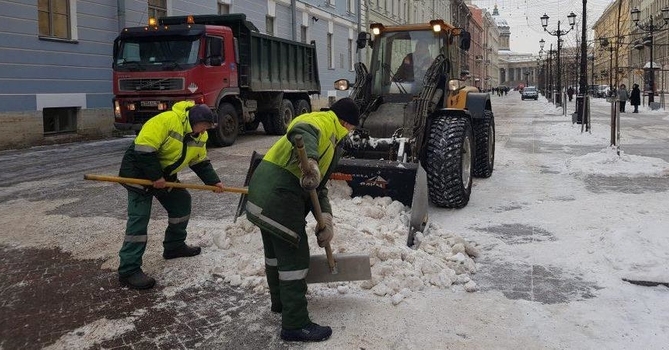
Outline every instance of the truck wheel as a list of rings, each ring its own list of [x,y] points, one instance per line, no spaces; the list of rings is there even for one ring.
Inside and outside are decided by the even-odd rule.
[[[488,110],[484,110],[484,117],[486,119],[474,123],[473,131],[476,147],[474,166],[473,173],[475,177],[487,178],[491,176],[493,171],[494,165],[495,143],[495,134],[494,117],[492,111]]]
[[[277,113],[273,113],[268,115],[266,122],[262,125],[267,126],[266,131],[268,134],[275,135],[282,135],[286,133],[288,126],[292,120],[294,116],[294,111],[292,103],[288,99],[283,99],[281,110]]]
[[[311,112],[311,109],[309,104],[306,100],[302,99],[295,101],[294,107],[295,115],[296,116],[297,116]]]
[[[232,145],[235,141],[239,133],[239,122],[236,109],[231,103],[221,103],[217,109],[218,119],[218,126],[215,128],[210,130],[210,141],[213,146],[222,147]]]
[[[471,123],[468,117],[454,117],[442,116],[434,119],[429,132],[427,143],[425,168],[427,173],[428,183],[428,191],[430,199],[436,206],[448,208],[461,208],[467,205],[470,196],[472,183],[473,136]]]

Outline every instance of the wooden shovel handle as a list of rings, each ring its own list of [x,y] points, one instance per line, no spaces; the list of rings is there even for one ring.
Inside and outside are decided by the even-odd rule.
[[[83,179],[87,180],[102,181],[120,183],[152,186],[153,184],[152,180],[145,179],[131,178],[105,175],[85,174]],[[216,186],[195,184],[191,184],[172,182],[166,182],[164,186],[168,187],[203,190],[218,191],[221,189]],[[248,188],[223,187],[222,190],[226,192],[230,192],[246,194],[248,193]]]
[[[322,209],[321,209],[316,190],[310,190],[309,192],[312,204],[313,210],[313,214],[317,222],[318,230],[324,229],[325,225],[322,218]],[[303,139],[301,135],[295,135],[295,143],[298,155],[299,162],[305,166],[308,161]],[[334,274],[337,273],[336,263],[334,259],[331,247],[329,241],[324,247],[330,268],[330,272]]]

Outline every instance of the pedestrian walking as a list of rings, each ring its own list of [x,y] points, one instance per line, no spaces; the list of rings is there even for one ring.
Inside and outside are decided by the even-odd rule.
[[[626,88],[625,84],[621,84],[618,90],[617,91],[617,99],[619,103],[619,110],[621,113],[625,113],[625,106],[626,102],[629,98],[629,93]]]
[[[319,246],[323,246],[333,238],[332,211],[328,197],[328,191],[325,185],[338,162],[341,151],[338,145],[359,122],[359,109],[351,98],[343,98],[334,103],[329,110],[307,113],[295,118],[288,127],[287,133],[272,146],[254,171],[248,187],[247,219],[260,228],[264,249],[266,277],[270,292],[271,311],[282,314],[281,339],[289,341],[322,341],[331,337],[332,329],[312,322],[308,314],[306,294],[307,288],[306,277],[308,272],[310,258],[305,219],[312,207],[309,191],[316,189],[326,228],[316,233]],[[309,164],[299,164],[294,141],[297,135],[302,135]]]
[[[567,89],[568,101],[571,102],[574,94],[574,90],[571,86]]]
[[[634,109],[633,113],[638,113],[638,107],[641,103],[641,93],[638,84],[633,84],[633,87],[630,96],[630,102],[634,107]]]
[[[216,117],[209,107],[202,104],[196,105],[191,101],[182,101],[174,104],[172,110],[161,113],[148,120],[144,125],[134,141],[124,154],[119,173],[123,177],[150,179],[153,183],[153,187],[125,184],[128,194],[128,217],[124,241],[119,253],[120,261],[118,272],[121,285],[134,289],[147,289],[155,286],[155,279],[146,275],[141,269],[142,259],[148,240],[147,229],[151,214],[152,201],[154,196],[168,213],[168,223],[163,242],[163,259],[195,256],[201,253],[201,248],[187,245],[185,241],[187,234],[186,230],[191,212],[191,197],[186,189],[164,187],[167,181],[178,182],[177,173],[188,165],[205,184],[219,187],[222,191],[224,187],[207,157],[206,146],[208,135],[206,130],[215,126]]]

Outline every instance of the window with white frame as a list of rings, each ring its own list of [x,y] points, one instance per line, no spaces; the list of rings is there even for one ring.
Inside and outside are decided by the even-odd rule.
[[[230,4],[218,2],[218,14],[229,14],[230,12]]]
[[[303,25],[301,27],[301,35],[300,39],[302,43],[307,43],[308,37],[307,39],[307,35],[308,27]]]
[[[273,36],[274,36],[274,19],[276,19],[272,16],[266,16],[266,34]]]
[[[354,57],[355,51],[354,40],[352,39],[348,39],[348,48],[349,66],[349,70],[353,71],[354,69]]]
[[[350,14],[355,14],[356,12],[356,0],[347,0],[347,12]]]
[[[42,112],[43,116],[43,133],[46,135],[62,133],[76,132],[77,118],[76,119],[79,107],[59,107],[55,108],[43,108]]]
[[[39,36],[63,39],[71,39],[70,22],[71,22],[70,13],[70,0],[38,0],[38,16]]]
[[[166,5],[167,0],[148,0],[148,17],[151,18],[159,18],[167,16],[167,3]]]
[[[335,68],[334,63],[333,40],[333,34],[328,32],[327,37],[327,51],[328,65],[329,69],[333,69]]]

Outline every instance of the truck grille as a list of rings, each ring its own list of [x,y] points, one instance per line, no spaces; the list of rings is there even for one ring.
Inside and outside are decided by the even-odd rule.
[[[119,91],[177,91],[184,90],[184,78],[160,78],[156,79],[153,78],[149,79],[119,79]]]

